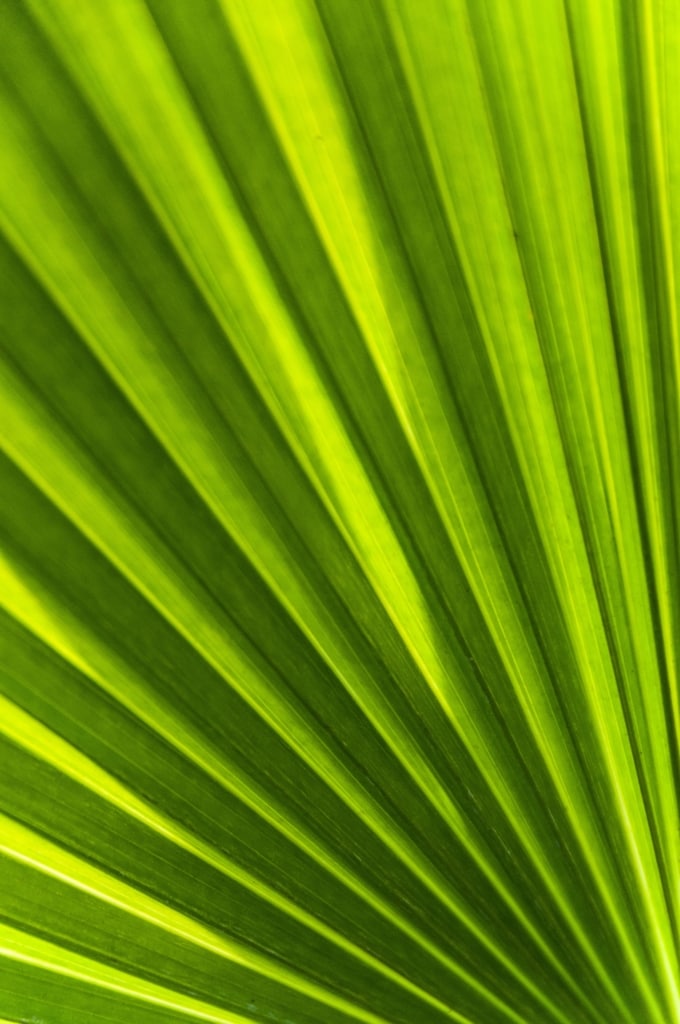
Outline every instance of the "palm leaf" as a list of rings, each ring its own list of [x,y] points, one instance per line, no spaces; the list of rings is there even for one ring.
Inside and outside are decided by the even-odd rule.
[[[0,770],[0,1013],[9,1023],[284,1022],[288,1024],[671,1024],[680,1022],[677,642],[680,352],[676,303],[680,181],[680,9],[672,3],[500,0],[6,0],[0,6],[1,403]]]

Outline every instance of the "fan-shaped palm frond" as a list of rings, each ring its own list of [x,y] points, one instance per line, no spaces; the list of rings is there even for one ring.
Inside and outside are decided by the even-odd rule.
[[[267,1024],[679,1024],[678,512],[680,501],[680,353],[677,300],[680,229],[680,5],[662,0],[0,0],[1,505],[0,510],[0,1016],[46,1024]]]

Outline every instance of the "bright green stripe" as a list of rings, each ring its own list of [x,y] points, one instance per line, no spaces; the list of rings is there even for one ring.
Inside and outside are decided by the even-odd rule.
[[[306,180],[310,168],[314,167],[315,163],[304,150],[290,158],[296,160],[296,176],[302,178],[302,187],[312,198],[317,209],[321,198],[328,187],[326,182],[327,166],[320,166],[318,171],[319,179],[311,184]],[[558,734],[554,732],[552,741],[542,739],[546,733],[546,722],[550,720],[549,716],[536,714],[534,710],[537,689],[534,685],[530,690],[531,697],[526,700],[527,713],[534,716],[534,732],[541,739],[545,756],[549,761],[558,744]],[[258,67],[254,57],[252,65],[256,79],[264,83],[275,103],[282,94],[281,82],[277,83],[268,72],[272,62],[269,56],[256,58],[262,62]],[[338,182],[334,194],[329,198],[334,205],[328,207],[329,216],[340,216],[344,207],[349,205],[347,183],[345,179],[340,180],[337,172],[338,162],[337,157],[333,162],[333,176]],[[346,223],[335,226],[335,233],[339,238],[346,239],[348,245],[356,246],[358,241],[355,234],[356,228],[351,232],[349,228],[349,222],[355,225],[360,222],[360,213],[355,209],[346,213]],[[366,302],[367,283],[371,283],[370,271],[365,265],[361,267],[361,279],[354,287],[360,290],[361,298],[356,298],[357,318],[360,319],[362,310],[359,304]],[[276,26],[272,33],[278,40],[283,36],[287,39],[296,39],[299,35],[310,36],[310,32],[288,26],[286,31],[282,32],[280,26]],[[375,339],[390,332],[390,327],[384,327],[381,332],[377,326],[375,312],[373,320],[364,333],[368,343],[375,343]],[[487,564],[483,573],[477,565],[470,573],[470,578],[477,584],[482,581],[488,588],[490,575],[494,568]],[[578,922],[571,917],[572,922],[577,934],[588,950],[594,962],[598,963],[597,952],[588,941],[586,934]],[[390,386],[392,382],[403,380],[405,384],[410,379],[399,373],[398,364],[385,370],[386,386]],[[480,537],[476,543],[467,536],[466,540],[477,552],[493,549],[489,539]],[[333,237],[333,231],[317,212],[316,219],[320,232],[327,237]],[[276,117],[277,134],[285,136],[286,127],[280,112],[276,112],[271,116]],[[393,394],[393,401],[400,415],[405,416],[403,399],[399,395]],[[576,808],[573,817],[574,826],[578,829],[580,823],[584,818],[583,811]],[[282,77],[294,74],[292,60],[288,68],[284,63],[280,64]],[[301,129],[297,133],[299,138],[308,140],[308,147],[314,137],[312,126],[306,136]],[[424,372],[419,381],[419,392],[421,396],[429,385]],[[426,476],[431,486],[436,488],[436,470],[434,477],[428,467],[424,467]],[[336,255],[335,262],[336,266],[350,267],[351,263],[346,257],[343,263],[342,257]],[[460,500],[460,493],[465,484],[464,478],[459,478],[456,486],[457,500]],[[416,429],[410,423],[404,427],[407,438],[413,437]],[[569,915],[564,898],[557,889],[554,893]],[[329,118],[318,114],[318,121],[323,124],[326,132]],[[516,658],[518,643],[517,638],[519,634],[516,628],[513,634],[515,641],[513,654]],[[584,847],[588,852],[593,836],[582,839]],[[451,537],[454,544],[460,551],[459,536],[454,532]],[[262,33],[258,30],[253,36],[257,44],[262,44]],[[258,19],[250,4],[245,12],[253,19]],[[439,450],[445,439],[440,432],[437,439]],[[306,110],[298,105],[301,118],[308,116]],[[503,794],[503,803],[510,802],[506,789]],[[496,640],[500,647],[504,642],[502,636],[497,635]],[[425,449],[421,448],[419,452],[421,459],[426,458]],[[466,733],[475,728],[472,723],[467,724]],[[412,380],[414,375],[414,364],[409,367]],[[463,503],[470,505],[474,499],[468,497]],[[521,819],[519,819],[517,831],[521,831]],[[447,514],[440,506],[443,515],[450,521]],[[496,609],[491,607],[491,614],[496,616]],[[347,159],[338,166],[346,167]],[[521,677],[526,678],[526,668]],[[427,672],[421,661],[421,669]],[[235,12],[238,8],[234,7],[229,10]],[[326,109],[333,108],[330,102]],[[382,351],[376,358],[382,358]],[[285,113],[292,109],[287,107]],[[412,343],[415,348],[415,337]],[[528,693],[530,688],[525,684]],[[304,171],[297,170],[304,167]]]
[[[454,829],[464,831],[466,827],[449,796],[420,754],[403,733],[387,702],[374,691],[367,690],[366,683],[351,662],[346,642],[323,613],[323,608],[304,592],[307,588],[306,582],[300,579],[299,569],[287,556],[282,564],[282,550],[268,522],[238,479],[233,478],[228,494],[224,490],[225,479],[223,462],[205,427],[196,420],[182,393],[177,388],[176,379],[169,370],[158,363],[154,363],[153,377],[149,376],[150,366],[145,359],[138,366],[134,386],[146,375],[149,387],[156,393],[156,374],[160,371],[165,378],[167,396],[172,398],[159,428],[164,432],[163,420],[170,422],[171,409],[184,408],[186,420],[194,419],[196,440],[191,441],[191,454],[178,454],[175,438],[167,444],[210,507],[245,549],[285,605],[290,608],[291,597],[296,592],[307,619],[300,623],[314,645],[319,647],[319,636],[326,636],[320,652],[348,687],[361,687],[353,694],[407,768],[417,778],[425,793]],[[461,915],[459,900],[442,884],[442,878],[434,878],[428,866],[422,866],[422,859],[403,844],[392,847],[399,856],[408,858],[408,863],[422,881],[457,915]],[[539,946],[559,970],[560,962],[512,895],[480,859],[480,864]],[[522,973],[502,952],[494,941],[475,926],[466,914],[463,918],[475,933],[536,996],[540,992],[527,975]],[[139,332],[119,300],[111,295],[116,307],[115,320],[128,320],[128,331],[124,334],[109,320],[110,327],[115,330],[118,339],[115,357],[126,348],[131,358],[137,359],[127,340]],[[205,465],[209,475],[208,494],[205,483],[195,481],[196,457],[203,458],[213,448],[212,466]],[[96,343],[101,335],[101,323],[93,324],[89,330],[80,325],[82,315],[89,317],[96,306],[89,304],[89,308],[83,307],[77,318],[81,330]],[[61,259],[58,274],[68,292],[72,290],[70,281],[79,280],[80,274],[69,272]],[[251,528],[259,521],[260,529],[256,549],[251,539],[243,536],[242,524],[247,521]],[[263,542],[266,536],[271,554],[267,568],[263,569]],[[443,684],[451,685],[441,667],[436,665]],[[279,583],[271,581],[271,570],[278,566]],[[215,487],[219,496],[217,505],[210,493]],[[189,436],[186,428],[182,432],[181,448],[185,447],[184,438]],[[469,716],[466,723],[469,729],[475,728]],[[73,296],[80,305],[85,295]],[[55,223],[61,215],[54,209]],[[139,408],[149,405],[145,398]],[[87,274],[95,278],[93,267]],[[292,612],[295,618],[300,614],[296,609]],[[504,783],[504,793],[511,799]],[[156,407],[161,396],[156,395]],[[131,382],[126,378],[125,389]],[[62,294],[57,299],[62,304]]]
[[[671,677],[671,693],[676,689],[674,643],[670,622],[668,542],[664,525],[664,492],[656,440],[659,413],[654,404],[653,381],[654,369],[646,340],[645,305],[641,267],[635,239],[635,207],[630,168],[629,113],[625,108],[623,73],[619,51],[602,44],[613,37],[621,47],[621,27],[616,13],[603,5],[601,9],[569,10],[581,104],[598,215],[604,269],[607,280],[613,322],[620,335],[618,354],[624,368],[624,391],[634,432],[632,453],[639,475],[640,489],[656,587],[649,590],[653,602],[657,601],[666,650],[663,671]],[[642,688],[645,715],[653,741],[646,757],[653,782],[650,799],[659,801],[660,830],[664,831],[666,870],[671,879],[678,859],[677,848],[678,812],[664,735],[667,731],[660,687],[650,685],[648,665],[647,685]],[[606,145],[598,146],[595,138],[606,139]],[[634,636],[637,624],[634,618],[630,624]]]
[[[115,667],[118,659],[110,652],[95,648],[95,657],[104,667],[107,688],[218,781],[244,800],[284,833],[317,858],[322,864],[427,949],[449,968],[469,980],[469,975],[438,950],[408,922],[332,859],[308,833],[304,833],[287,819],[285,812],[272,807],[271,801],[231,765],[227,767],[223,758],[217,759],[212,751],[198,736],[187,731],[172,713],[163,712],[155,699],[152,706],[140,686],[138,699],[143,703],[131,703],[133,674],[128,666]],[[3,603],[7,601],[6,607],[87,674],[96,678],[98,673],[91,662],[83,663],[80,655],[76,655],[67,634],[61,639],[65,621],[62,609],[56,622],[41,626],[46,609],[44,596],[38,606],[29,601],[29,593],[16,588],[19,581],[7,561],[3,575]],[[520,967],[508,959],[492,937],[478,930],[473,920],[467,919],[468,926],[528,989],[559,1017],[560,1013],[522,971]],[[74,640],[82,651],[84,639],[88,659],[93,657],[93,641],[79,625]],[[112,670],[118,677],[122,670],[126,688],[112,687]],[[446,904],[456,913],[462,915],[458,902],[451,901]],[[404,857],[404,847],[395,843],[394,850],[400,857]],[[375,820],[368,817],[368,823],[375,827]]]
[[[23,963],[36,965],[63,977],[81,980],[119,995],[136,999],[201,1020],[223,1024],[245,1024],[252,1019],[230,1013],[224,1015],[217,1008],[185,996],[181,996],[169,989],[153,984],[61,948],[56,945],[22,932],[4,924],[0,924],[0,956]]]
[[[545,428],[545,421],[538,424],[524,428],[518,433],[518,445],[524,454],[531,455],[536,452],[539,460],[528,467],[527,472],[527,482],[532,485],[541,478],[542,466],[549,465],[551,460],[546,457],[546,453],[541,453],[536,443],[530,446],[522,445],[521,438],[523,432],[531,432],[531,436],[536,439],[546,438],[550,437],[550,431]],[[519,401],[516,396],[509,396],[505,409],[505,414],[509,423],[512,423],[517,414],[525,411],[527,402]],[[640,588],[640,580],[641,566],[638,565],[635,570],[638,574],[638,579],[634,585],[635,589],[634,605],[637,613],[637,621],[640,622],[640,613],[644,605],[645,593]],[[538,496],[535,510],[537,519],[540,523],[543,508],[547,507],[553,510],[555,506],[555,499],[543,493]],[[569,798],[569,790],[563,790],[565,797],[565,804],[572,809],[573,818],[576,823],[583,812],[579,812],[576,806],[572,804]],[[500,368],[499,373],[499,386],[507,387],[507,383],[513,380],[512,375],[504,368]],[[487,295],[497,285],[495,281],[485,279],[479,289],[481,294]],[[448,189],[444,181],[448,182],[455,181],[455,170],[444,179],[440,179],[440,187],[444,190]],[[551,517],[548,536],[552,546],[555,527],[553,515]],[[550,403],[542,398],[535,408],[541,412],[549,407]],[[502,359],[508,353],[518,351],[519,345],[515,348],[510,349],[505,347],[499,351]],[[593,840],[584,836],[583,841],[585,851],[589,851],[593,844]],[[602,414],[600,421],[600,427],[611,419],[611,414]],[[613,442],[615,451],[622,451],[622,443],[620,439]],[[644,641],[647,645],[648,651],[651,640],[651,625]],[[496,309],[503,310],[505,306],[491,304],[491,311],[492,315]],[[485,315],[480,303],[478,315],[482,323]],[[500,324],[495,336],[503,337],[504,333],[502,325]],[[614,493],[619,494],[625,493],[625,486],[620,485]],[[446,139],[446,135],[442,133],[435,135],[431,132],[430,137]],[[601,392],[596,390],[594,394],[595,403],[601,398]],[[609,896],[610,908],[613,914],[618,913]],[[417,34],[411,31],[405,38],[417,39]],[[454,222],[453,229],[456,235],[460,236],[460,231]],[[552,450],[559,450],[559,444],[553,441]],[[472,241],[479,236],[472,234],[466,237]],[[632,532],[631,526],[626,526],[627,535]],[[629,949],[633,955],[634,946],[629,942]],[[598,877],[602,878],[601,871],[595,868]],[[591,482],[591,494],[595,492]],[[526,398],[527,393],[525,388],[523,397]],[[582,430],[579,437],[585,436]],[[607,883],[603,881],[602,884],[607,888]],[[631,552],[635,553],[637,549],[633,548]],[[508,324],[509,329],[512,329],[512,324]],[[447,209],[452,210],[451,203]],[[631,831],[625,828],[627,834]],[[592,472],[589,479],[593,479]],[[663,749],[660,756],[663,758]],[[481,260],[477,264],[481,266]],[[628,626],[628,620],[624,625]],[[623,921],[620,925],[623,929]],[[654,722],[653,716],[650,721]],[[484,242],[488,247],[488,242]],[[596,469],[596,479],[598,474]],[[484,238],[489,236],[480,236]]]
[[[312,856],[329,871],[456,974],[464,973],[408,920],[347,869],[307,831],[287,816],[286,812],[221,754],[220,756],[197,734],[184,726],[176,716],[164,709],[156,698],[151,702],[129,666],[120,663],[112,651],[101,648],[79,625],[72,640],[64,630],[69,618],[61,607],[54,618],[50,613],[47,593],[41,590],[39,601],[34,600],[38,589],[34,584],[29,592],[6,559],[2,568],[3,604],[30,629],[40,635],[66,658],[87,675],[97,681],[220,784],[240,798],[271,824]],[[510,961],[507,966],[530,991],[534,987]],[[549,1002],[537,988],[535,994],[539,1000]],[[119,679],[124,682],[124,688],[115,682]],[[500,959],[505,960],[503,952],[499,950]]]
[[[576,809],[573,812],[572,819],[576,826],[579,827],[579,823],[583,818],[583,812]],[[545,732],[545,719],[541,720],[539,718],[535,727],[536,733],[540,735]],[[583,842],[586,851],[590,851],[592,840],[585,838]],[[580,934],[587,945],[590,945],[582,929],[576,924],[577,930]],[[272,85],[272,94],[275,96],[281,95],[281,89]],[[311,189],[315,202],[320,194],[320,189]],[[590,951],[595,962],[597,962],[597,955],[595,950],[591,944]],[[398,379],[395,373],[391,372],[386,375],[389,380]],[[484,550],[486,546],[481,541],[475,546],[479,550]],[[294,32],[289,31],[285,34],[287,39],[294,37]],[[259,79],[265,79],[265,72],[260,70],[259,75]],[[634,957],[634,946],[629,942],[629,949]],[[615,908],[615,904],[610,901],[610,906],[613,912],[618,912]],[[303,166],[306,168],[312,165],[310,161],[306,160]],[[339,196],[336,199],[336,207],[340,207]],[[532,698],[535,699],[535,689],[533,686],[532,691]],[[487,573],[483,578],[486,583],[487,580]],[[347,237],[347,232],[345,231],[342,237]],[[421,385],[420,390],[422,392],[425,385]],[[397,403],[400,409],[400,403],[397,398]],[[297,133],[303,137],[302,131]],[[292,73],[292,69],[289,69],[288,74]],[[258,43],[261,37],[258,35]],[[303,162],[300,158],[300,166]],[[546,746],[546,752],[550,749]],[[477,573],[475,573],[475,580],[477,577]],[[286,70],[282,74],[287,74]],[[555,744],[552,742],[553,749]]]
[[[39,837],[36,833],[0,815],[0,847],[5,855],[21,861],[64,882],[122,909],[207,950],[225,959],[256,971],[332,1008],[340,1010],[368,1024],[379,1024],[384,1018],[364,1010],[276,962],[224,938],[188,916],[177,912],[148,896]],[[446,1011],[452,1019],[463,1022],[462,1016]]]
[[[402,986],[453,1019],[461,1021],[465,1019],[391,969],[322,923],[223,856],[219,851],[205,843],[166,816],[158,813],[150,804],[141,800],[77,750],[46,729],[10,702],[0,696],[0,730],[48,762],[155,830],[227,875],[358,958],[396,983]],[[481,991],[498,1008],[507,1012],[508,1019],[521,1020],[490,993]],[[463,971],[458,971],[464,980],[476,987],[475,980]]]
[[[447,795],[438,784],[437,781],[427,769],[423,762],[419,759],[418,767],[421,780],[424,774],[424,779],[421,783],[425,791],[431,799],[435,800],[437,804],[440,808],[446,808],[448,819],[453,821],[455,826],[459,828],[460,820]],[[306,632],[310,633],[310,637],[313,641],[318,642],[317,638],[320,634],[319,615],[317,610],[311,611],[308,601],[304,600],[305,616],[312,616],[308,621],[314,622],[311,633],[306,621],[302,625]],[[422,657],[419,657],[419,662],[421,669],[426,668],[428,676],[432,678],[432,670],[436,667],[438,673],[442,684],[448,689],[450,689],[450,684],[447,676],[442,673],[442,669],[437,664],[432,662],[432,653],[426,655],[427,660],[423,661]],[[342,660],[331,654],[332,659],[331,663],[339,676],[347,678],[347,673],[343,663],[346,656],[343,653]],[[501,784],[505,803],[509,802],[513,797],[505,782],[505,774],[502,772],[497,772],[497,784]],[[285,587],[277,586],[277,591],[282,598],[285,592],[285,599],[287,604],[290,600],[291,594],[291,575],[287,573]],[[528,922],[525,916],[517,906],[512,897],[508,897],[511,903],[529,928],[535,939],[540,942],[541,941],[532,925]],[[380,713],[372,712],[371,717],[383,724],[389,713],[389,709],[385,707],[383,702],[379,712]],[[466,716],[464,731],[468,736],[476,730],[476,724],[474,719],[469,716]],[[347,486],[348,492],[348,497],[353,504],[355,501],[355,491],[356,477],[354,477]],[[411,745],[409,752],[409,758],[405,765],[411,770],[413,770],[413,762],[417,755]],[[387,736],[389,742],[396,747],[395,737],[390,732]],[[219,510],[215,510],[223,516],[226,502],[221,502]],[[248,515],[251,520],[257,515],[257,511],[251,508]],[[249,543],[247,548],[252,557],[252,545]],[[324,656],[328,660],[329,654],[327,649],[323,651]],[[277,318],[275,329],[280,329],[281,325]],[[331,446],[332,450],[335,451],[338,443],[334,442]],[[486,766],[492,766],[495,764],[490,758]],[[273,374],[274,378],[281,369],[280,365]],[[480,542],[478,550],[484,550],[484,544]],[[259,549],[262,549],[262,539],[260,536],[259,541]],[[262,558],[258,551],[258,562],[262,563]],[[338,640],[334,638],[331,642],[335,646]],[[328,432],[325,428],[321,433],[325,436]],[[398,751],[403,751],[404,747],[400,744]],[[169,377],[167,381],[169,389],[171,385]],[[366,497],[370,492],[364,491]],[[392,728],[397,729],[396,723]],[[324,624],[324,631],[328,629]],[[371,696],[371,703],[375,699]],[[272,558],[271,565],[275,564]],[[402,758],[404,753],[399,753]],[[413,606],[413,600],[409,604]],[[262,308],[266,307],[261,303]],[[139,373],[136,378],[139,380]],[[375,526],[375,520],[372,525]],[[297,610],[294,614],[297,616]],[[384,730],[384,724],[381,726]],[[545,951],[545,945],[543,947]],[[177,395],[175,405],[177,400]]]

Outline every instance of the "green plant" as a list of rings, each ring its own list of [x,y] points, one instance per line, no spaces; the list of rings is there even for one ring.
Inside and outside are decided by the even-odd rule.
[[[53,1024],[276,1021],[288,1024],[679,1024],[678,923],[678,512],[680,497],[679,364],[676,257],[680,224],[680,6],[666,0],[97,0],[4,0],[0,5],[1,506],[0,511],[0,1016]]]

